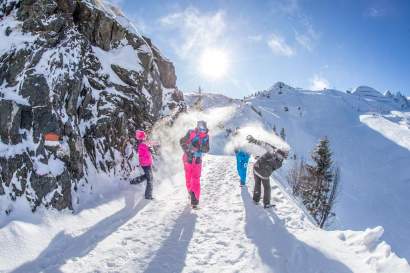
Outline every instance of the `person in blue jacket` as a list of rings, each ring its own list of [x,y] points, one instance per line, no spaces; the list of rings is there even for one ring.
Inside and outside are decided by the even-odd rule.
[[[235,149],[235,152],[237,164],[237,170],[240,177],[240,185],[241,187],[245,186],[246,181],[247,167],[250,156],[251,155],[242,149]]]

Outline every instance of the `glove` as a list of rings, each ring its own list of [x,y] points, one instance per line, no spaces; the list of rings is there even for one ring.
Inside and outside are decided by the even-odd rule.
[[[253,136],[249,135],[245,138],[247,139],[249,143],[257,143],[257,141]]]

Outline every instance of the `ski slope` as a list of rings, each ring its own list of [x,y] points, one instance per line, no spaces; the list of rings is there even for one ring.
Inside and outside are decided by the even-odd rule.
[[[249,188],[240,188],[233,157],[209,155],[205,157],[202,184],[202,197],[199,211],[190,211],[181,171],[169,180],[162,182],[155,190],[156,201],[141,200],[143,186],[122,185],[120,193],[112,200],[82,211],[81,215],[66,215],[64,220],[60,217],[53,223],[44,224],[45,219],[31,226],[21,221],[15,221],[0,229],[0,236],[5,244],[0,249],[0,272],[156,272],[264,272],[313,273],[322,272],[343,273],[392,272],[403,273],[410,272],[410,268],[406,261],[397,257],[384,242],[379,242],[380,227],[363,232],[343,231],[324,231],[315,227],[276,181],[272,183],[272,195],[276,208],[266,210],[251,201],[252,176],[248,178]],[[24,241],[31,237],[30,245],[19,245],[18,240]],[[36,243],[41,247],[33,251]]]

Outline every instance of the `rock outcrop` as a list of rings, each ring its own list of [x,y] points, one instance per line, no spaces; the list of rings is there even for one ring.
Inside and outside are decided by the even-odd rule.
[[[123,160],[121,153],[124,140],[139,128],[150,129],[155,122],[166,115],[173,115],[183,108],[183,96],[177,89],[174,65],[161,54],[151,41],[138,33],[119,11],[96,0],[1,0],[0,5],[1,44],[0,49],[0,212],[11,212],[13,201],[20,198],[28,201],[33,211],[40,205],[49,206],[59,209],[72,208],[73,203],[72,196],[78,188],[87,186],[90,170],[118,176],[119,163]],[[58,141],[47,139],[48,134],[58,135]]]

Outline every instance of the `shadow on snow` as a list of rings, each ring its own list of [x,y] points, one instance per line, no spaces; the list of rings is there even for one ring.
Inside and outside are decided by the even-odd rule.
[[[102,220],[90,228],[84,233],[76,237],[66,234],[62,231],[56,235],[45,250],[35,259],[24,264],[12,271],[12,273],[40,272],[51,273],[61,272],[60,267],[72,258],[85,256],[96,247],[96,245],[118,229],[118,228],[124,224],[146,206],[148,202],[144,199],[138,202],[135,193],[130,195],[125,195],[125,207],[112,215]]]
[[[170,272],[175,273],[181,272],[185,266],[185,262],[188,247],[193,235],[197,218],[196,214],[190,213],[191,210],[188,206],[178,218],[174,227],[167,240],[163,242],[161,248],[157,251],[155,256],[150,263],[144,272],[147,273],[166,273]]]
[[[255,205],[247,189],[243,188],[241,194],[245,208],[246,218],[246,224],[245,229],[246,235],[253,243],[257,249],[261,260],[271,272],[306,273],[326,272],[339,273],[352,273],[352,271],[345,265],[335,260],[328,258],[316,249],[309,246],[289,233],[274,213],[270,213],[259,206]]]

